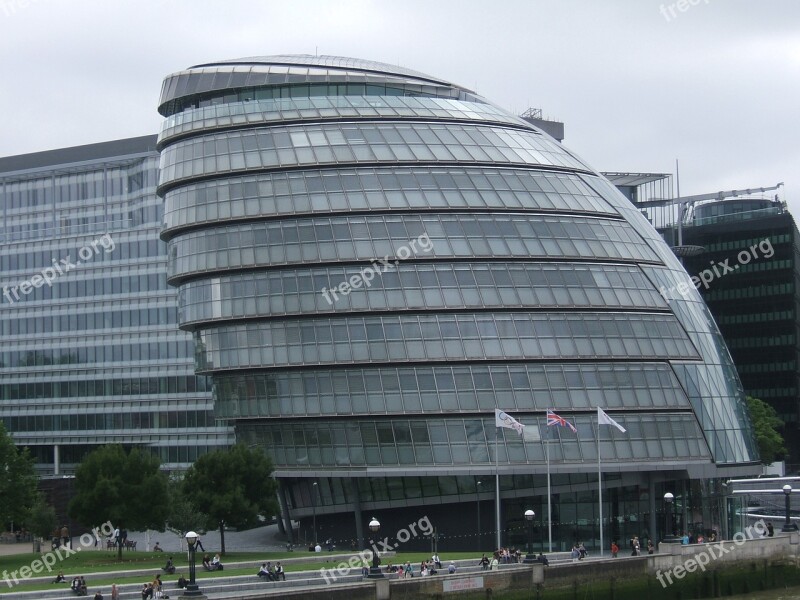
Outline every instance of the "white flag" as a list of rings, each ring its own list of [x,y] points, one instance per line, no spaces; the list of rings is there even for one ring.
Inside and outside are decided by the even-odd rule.
[[[508,428],[513,429],[522,437],[525,426],[503,411],[495,408],[496,427]]]
[[[523,425],[524,427],[522,436],[525,441],[532,442],[536,442],[541,441],[541,436],[538,427],[527,427]]]
[[[627,430],[614,420],[603,411],[602,408],[598,407],[598,425],[612,425],[622,432],[625,433]]]

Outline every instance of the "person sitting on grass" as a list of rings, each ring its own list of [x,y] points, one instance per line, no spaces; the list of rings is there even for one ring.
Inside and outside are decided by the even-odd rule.
[[[167,561],[164,567],[162,567],[162,570],[171,575],[175,573],[176,569],[173,562],[172,556],[170,556]]]
[[[257,575],[260,578],[266,578],[266,579],[271,581],[272,579],[272,575],[270,572],[269,568],[267,567],[267,563],[262,563],[261,567]]]
[[[224,566],[223,565],[220,561],[220,555],[218,552],[211,561],[210,566],[211,566],[211,570],[223,570]]]
[[[82,576],[77,576],[73,581],[71,587],[72,591],[77,595],[84,596],[88,594],[86,583]]]
[[[103,600],[103,596],[101,592],[98,590],[94,596],[93,600]]]
[[[188,580],[181,574],[179,574],[179,577],[177,581],[177,586],[182,589],[185,588],[188,583]]]
[[[160,547],[159,542],[156,542],[154,547],[153,550],[155,552],[163,552],[163,549]]]
[[[209,555],[205,554],[203,557],[202,564],[205,570],[207,571],[211,571],[213,570],[211,566],[210,560],[211,560]]]
[[[147,600],[153,598],[153,589],[151,584],[145,582],[141,591],[142,600]]]
[[[59,571],[59,572],[55,579],[52,583],[62,583],[66,582],[66,580],[64,576],[63,571]]]
[[[285,573],[283,568],[279,561],[276,564],[274,577],[276,581],[281,580],[285,581],[286,579]]]

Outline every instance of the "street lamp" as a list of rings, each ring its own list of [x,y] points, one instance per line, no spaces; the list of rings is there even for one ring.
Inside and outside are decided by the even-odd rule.
[[[673,532],[674,529],[673,524],[673,510],[674,496],[671,492],[664,493],[665,511],[665,534],[662,539],[663,542],[670,543],[675,543],[677,540]]]
[[[372,565],[370,568],[368,578],[383,578],[384,576],[379,565],[380,565],[380,559],[377,550],[373,543],[373,554]],[[371,532],[377,533],[381,525],[379,521],[374,516],[369,523],[368,526]]]
[[[528,551],[526,556],[524,560],[525,563],[531,563],[536,562],[536,558],[533,551],[533,521],[535,517],[535,513],[533,510],[527,509],[524,514],[526,520],[528,524]]]
[[[313,519],[312,543],[316,550],[317,540],[316,515],[316,500],[317,494],[318,484],[315,480],[312,485],[312,497]]]
[[[199,589],[196,583],[195,556],[195,547],[199,536],[195,531],[190,531],[185,534],[185,538],[189,549],[189,581],[181,597],[198,598],[206,598]]]
[[[791,497],[792,489],[791,485],[787,484],[782,487],[785,497],[785,522],[781,531],[784,532],[791,532],[796,530],[796,525],[792,524],[790,515],[791,507]]]

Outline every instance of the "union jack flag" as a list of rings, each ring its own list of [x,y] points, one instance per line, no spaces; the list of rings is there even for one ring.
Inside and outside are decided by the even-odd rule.
[[[568,427],[573,433],[577,433],[577,430],[574,425],[562,417],[561,417],[552,411],[547,411],[547,426],[554,426]]]

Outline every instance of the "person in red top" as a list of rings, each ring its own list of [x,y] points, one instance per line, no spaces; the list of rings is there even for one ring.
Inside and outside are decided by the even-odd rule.
[[[616,558],[618,554],[619,550],[619,548],[615,540],[611,545],[611,553],[613,558]]]

